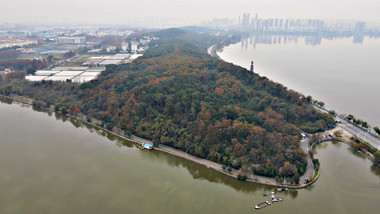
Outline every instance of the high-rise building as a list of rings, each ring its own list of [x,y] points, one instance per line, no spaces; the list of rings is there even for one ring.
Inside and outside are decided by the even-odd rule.
[[[358,32],[363,33],[365,31],[366,27],[366,22],[357,22],[355,26],[355,31]]]
[[[249,29],[250,25],[250,15],[249,13],[245,13],[243,14],[242,25],[242,29],[247,30]]]

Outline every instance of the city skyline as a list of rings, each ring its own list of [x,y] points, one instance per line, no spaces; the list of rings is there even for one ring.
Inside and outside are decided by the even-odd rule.
[[[206,2],[198,0],[193,1],[185,0],[169,0],[164,2],[160,1],[147,0],[139,1],[130,1],[110,0],[106,2],[95,0],[90,3],[86,1],[60,0],[52,2],[45,0],[37,0],[32,2],[23,0],[15,0],[0,3],[0,23],[41,24],[107,24],[139,26],[152,24],[166,26],[195,25],[199,24],[203,21],[215,18],[223,18],[236,19],[244,13],[258,14],[262,17],[283,18],[303,18],[332,20],[354,20],[365,21],[371,23],[380,23],[380,16],[377,11],[380,9],[380,2],[372,0],[364,0],[359,2],[350,0],[341,0],[332,2],[325,0],[320,1],[282,0],[269,0],[264,2],[243,0],[229,1],[222,1],[210,0]]]

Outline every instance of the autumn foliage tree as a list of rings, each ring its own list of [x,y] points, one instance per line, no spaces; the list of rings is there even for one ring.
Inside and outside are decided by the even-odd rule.
[[[129,64],[108,67],[97,79],[79,86],[72,83],[23,83],[19,83],[24,89],[23,94],[30,96],[36,95],[52,103],[59,103],[63,106],[72,106],[70,113],[83,113],[90,117],[100,120],[105,127],[137,135],[152,140],[155,145],[164,144],[183,150],[190,154],[217,162],[240,171],[242,178],[247,178],[253,173],[272,177],[279,176],[295,181],[304,173],[307,164],[305,155],[299,147],[300,133],[304,131],[311,133],[324,130],[334,122],[330,115],[317,112],[302,95],[238,66],[212,58],[198,44],[206,44],[201,35],[194,35],[190,37],[185,33],[165,32],[171,36],[178,34],[174,39],[161,39],[157,46],[149,48],[142,58],[137,59]],[[197,38],[199,43],[193,44],[189,38]],[[13,86],[8,90],[13,91]]]

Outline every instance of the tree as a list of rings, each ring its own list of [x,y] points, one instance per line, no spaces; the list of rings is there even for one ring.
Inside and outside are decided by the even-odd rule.
[[[284,179],[283,177],[277,176],[275,178],[276,182],[280,184],[283,183]]]
[[[369,124],[365,121],[362,122],[362,127],[365,128],[369,128]]]
[[[310,96],[310,95],[306,97],[308,103],[311,103],[313,101],[312,96]]]
[[[298,173],[297,171],[292,178],[292,179],[295,184],[299,184],[300,178],[299,174]]]
[[[321,107],[324,107],[325,105],[325,103],[321,101],[318,101],[317,104],[318,105]]]
[[[57,104],[55,104],[54,109],[55,112],[58,112],[60,110],[60,106],[57,102]]]
[[[54,57],[52,55],[48,55],[47,58],[48,61],[50,62],[54,60]]]
[[[373,155],[374,155],[375,161],[374,161],[377,166],[380,166],[380,151],[376,151]]]
[[[379,136],[380,134],[380,128],[376,127],[374,127],[373,129]]]
[[[65,59],[68,59],[73,57],[74,55],[75,57],[75,53],[73,51],[69,51],[69,52],[64,53],[62,57]]]
[[[355,121],[354,119],[354,123],[355,123],[360,126],[361,125],[362,125],[364,121],[360,119],[356,119]]]
[[[29,68],[26,70],[26,74],[29,75],[34,75],[36,71],[34,68]]]
[[[355,119],[355,117],[351,114],[350,113],[347,117],[348,120],[350,121],[354,121]]]
[[[72,108],[70,110],[70,114],[74,115],[80,113],[80,109],[76,106],[72,106]]]
[[[311,138],[310,142],[313,143],[318,141],[319,139],[319,135],[315,134],[314,133],[311,137]]]
[[[232,170],[231,166],[228,166],[227,171],[229,172],[233,171]]]
[[[68,112],[67,108],[66,107],[62,107],[61,110],[62,115],[63,114],[67,114]]]
[[[335,130],[333,134],[338,137],[341,137],[341,133],[338,129],[336,132]]]
[[[239,169],[237,179],[239,180],[246,181],[247,180],[247,176],[243,171],[242,169]]]

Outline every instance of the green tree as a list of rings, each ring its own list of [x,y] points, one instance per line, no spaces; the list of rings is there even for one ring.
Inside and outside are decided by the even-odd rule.
[[[26,70],[26,74],[29,75],[34,75],[36,71],[34,68],[29,68]]]
[[[312,96],[310,96],[310,95],[306,97],[308,103],[311,103],[313,101]]]
[[[229,172],[233,171],[232,170],[231,166],[228,166],[227,171]]]
[[[379,136],[380,134],[380,128],[376,127],[374,127],[373,129]]]
[[[365,121],[362,122],[362,127],[365,128],[369,128],[369,124]]]
[[[318,105],[321,107],[324,107],[325,105],[325,103],[321,101],[318,101],[317,104]]]
[[[60,105],[58,103],[54,105],[54,111],[56,112],[60,111]]]
[[[337,113],[333,110],[330,110],[329,113],[330,115],[335,116],[336,114]]]
[[[293,175],[292,179],[295,184],[299,184],[300,180],[300,177],[298,173],[297,172]]]
[[[341,131],[337,130],[336,132],[335,130],[333,134],[338,137],[341,137]]]
[[[67,114],[68,113],[68,109],[65,107],[61,107],[61,113],[63,114]]]
[[[375,159],[374,162],[377,166],[380,166],[380,151],[377,151],[373,154]]]
[[[350,113],[347,117],[348,120],[350,121],[354,121],[355,119],[355,117],[351,114]]]

